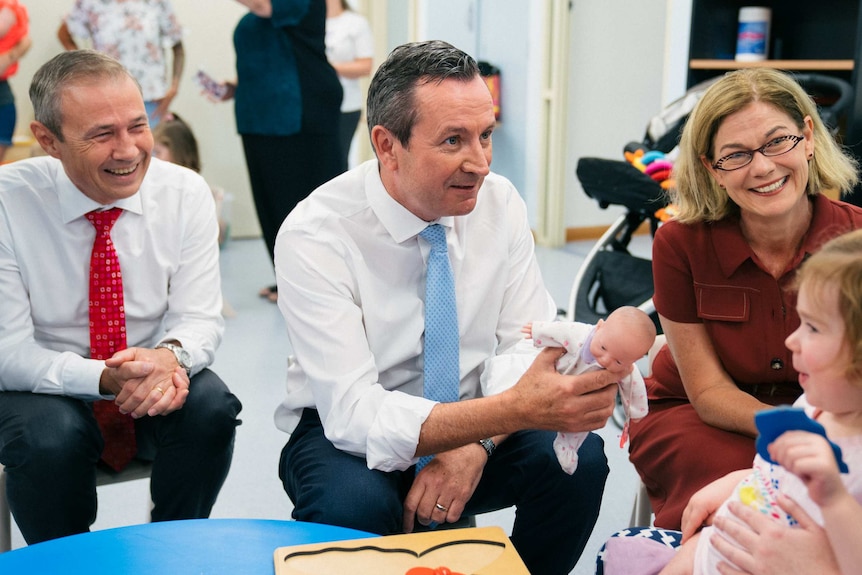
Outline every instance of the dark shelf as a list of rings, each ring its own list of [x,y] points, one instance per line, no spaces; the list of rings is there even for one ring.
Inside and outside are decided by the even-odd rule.
[[[730,70],[754,66],[768,66],[790,71],[832,75],[850,82],[855,94],[862,94],[862,76],[858,73],[862,64],[862,0],[821,0],[813,4],[808,0],[762,0],[753,3],[749,0],[692,0],[692,8],[687,86],[691,87]],[[771,8],[771,19],[768,60],[761,62],[735,62],[739,9],[753,4]],[[862,98],[854,98],[854,103],[841,133],[845,143],[862,151]]]

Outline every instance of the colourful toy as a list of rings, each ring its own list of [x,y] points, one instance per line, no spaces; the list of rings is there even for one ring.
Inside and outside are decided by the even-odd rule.
[[[774,441],[783,433],[790,430],[801,430],[821,435],[829,441],[823,426],[806,414],[802,408],[796,408],[785,406],[760,411],[755,416],[755,422],[759,432],[756,442],[757,453],[770,463],[777,464],[770,456],[768,452],[768,445]],[[842,452],[839,446],[830,441],[831,446],[841,473],[846,473],[850,470],[842,458]]]
[[[662,187],[662,189],[667,190],[673,187],[672,172],[673,164],[662,151],[654,150],[648,150],[641,147],[634,149],[628,149],[624,151],[624,157],[629,163],[640,171],[648,175]]]

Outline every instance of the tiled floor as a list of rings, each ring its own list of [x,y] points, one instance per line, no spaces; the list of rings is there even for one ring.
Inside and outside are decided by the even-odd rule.
[[[227,318],[225,337],[213,368],[228,384],[243,403],[242,424],[238,429],[232,468],[213,512],[213,517],[235,517],[285,519],[290,517],[291,505],[283,490],[277,475],[278,456],[287,437],[274,427],[272,415],[283,394],[289,345],[281,316],[276,306],[256,295],[262,286],[272,283],[273,275],[262,240],[230,240],[221,253],[224,297],[235,314]],[[611,470],[599,520],[583,557],[572,573],[582,575],[593,574],[595,553],[610,533],[627,526],[638,481],[624,449],[619,448],[619,430],[612,422],[599,432],[604,439]],[[100,512],[93,529],[100,529],[148,521],[148,481],[140,480],[123,484],[99,488]],[[572,243],[560,249],[537,248],[537,254],[548,288],[560,307],[566,306],[572,281],[583,258],[592,246],[591,242]],[[509,531],[513,520],[513,512],[509,510],[478,516],[478,525],[499,525]],[[648,238],[636,238],[632,245],[635,252],[648,247]],[[13,548],[24,545],[20,533],[14,527]]]

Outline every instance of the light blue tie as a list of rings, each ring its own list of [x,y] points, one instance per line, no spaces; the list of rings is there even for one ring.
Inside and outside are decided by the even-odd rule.
[[[424,368],[424,397],[439,402],[456,402],[459,398],[460,367],[459,360],[459,337],[455,290],[453,277],[447,248],[445,228],[438,224],[432,224],[424,229],[419,235],[431,245],[431,251],[428,258],[426,284],[425,315]],[[426,456],[419,459],[416,469],[417,473],[434,456]]]

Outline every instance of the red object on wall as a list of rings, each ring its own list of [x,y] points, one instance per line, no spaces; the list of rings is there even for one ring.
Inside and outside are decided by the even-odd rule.
[[[494,107],[495,119],[500,122],[501,116],[501,76],[500,69],[486,62],[480,61],[478,64],[480,72],[491,94]]]

